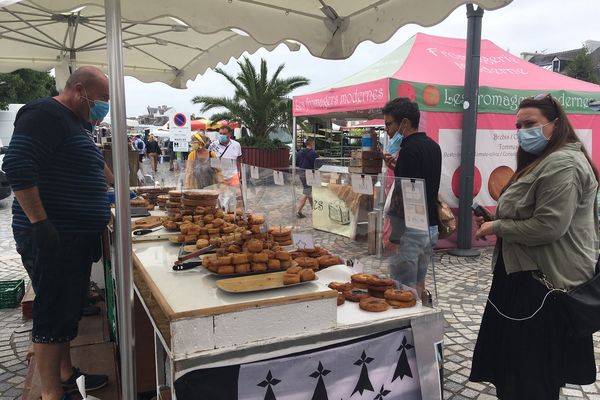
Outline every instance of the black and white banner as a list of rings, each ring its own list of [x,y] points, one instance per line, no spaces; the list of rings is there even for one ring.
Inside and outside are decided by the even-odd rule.
[[[176,382],[177,399],[277,400],[356,400],[360,399],[379,400],[416,400],[421,398],[412,329],[408,328],[376,337],[302,354],[237,366],[195,371],[185,375]]]

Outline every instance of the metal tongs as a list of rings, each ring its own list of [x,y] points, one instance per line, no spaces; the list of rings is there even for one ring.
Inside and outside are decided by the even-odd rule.
[[[212,245],[208,246],[200,249],[190,253],[183,256],[179,255],[178,259],[174,262],[173,269],[175,271],[180,271],[190,269],[202,264],[201,261],[187,262],[186,261],[201,255],[209,252],[216,247]]]

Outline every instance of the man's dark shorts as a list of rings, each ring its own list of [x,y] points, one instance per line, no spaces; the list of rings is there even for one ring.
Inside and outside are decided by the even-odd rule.
[[[312,187],[307,184],[306,177],[301,175],[299,177],[303,187],[302,193],[308,197],[312,197]]]
[[[37,343],[61,343],[70,341],[77,336],[78,328],[88,291],[92,263],[100,258],[101,253],[100,234],[95,235],[85,234],[60,234],[60,245],[53,251],[40,251],[29,232],[14,230],[17,251],[21,256],[23,264],[30,278],[36,294],[33,306],[33,321],[32,342]]]

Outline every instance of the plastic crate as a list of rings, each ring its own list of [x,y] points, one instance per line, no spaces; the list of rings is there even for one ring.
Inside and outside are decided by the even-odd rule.
[[[23,279],[19,280],[0,281],[0,308],[13,308],[19,305],[24,295],[25,288],[25,284]]]

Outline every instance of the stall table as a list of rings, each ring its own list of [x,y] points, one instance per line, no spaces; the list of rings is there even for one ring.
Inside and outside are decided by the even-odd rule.
[[[254,398],[242,396],[242,376],[254,366],[277,357],[281,360],[294,360],[296,356],[334,347],[339,348],[369,339],[374,347],[383,340],[396,340],[403,334],[403,346],[409,336],[406,353],[413,353],[416,370],[409,374],[418,378],[419,397],[391,397],[435,399],[441,398],[441,391],[439,370],[443,335],[443,319],[440,311],[420,305],[406,309],[393,309],[380,313],[370,313],[359,309],[357,304],[348,302],[337,307],[337,293],[326,286],[332,280],[349,279],[352,269],[341,264],[318,272],[319,280],[297,286],[251,293],[231,294],[221,291],[215,284],[219,277],[210,274],[201,267],[185,271],[176,272],[172,270],[173,263],[177,258],[179,247],[167,241],[145,241],[133,243],[135,291],[154,328],[157,388],[167,385],[171,387],[172,398],[176,399],[175,382],[193,380],[194,373],[232,366],[239,368],[240,398]],[[385,370],[394,371],[395,366],[388,360]],[[286,363],[291,369],[296,363]],[[284,368],[279,367],[278,372],[285,373]],[[393,380],[399,384],[396,372]],[[274,390],[268,383],[267,391]],[[346,390],[339,387],[330,390]]]

